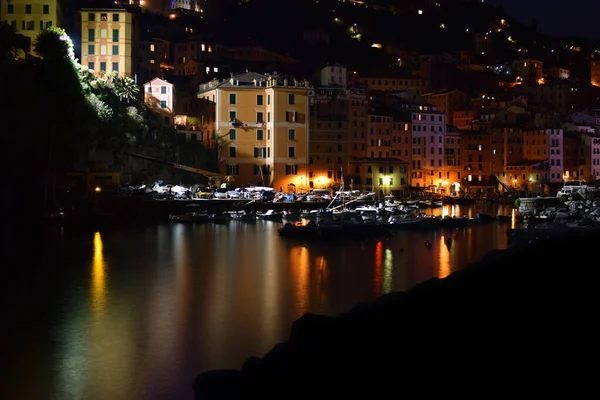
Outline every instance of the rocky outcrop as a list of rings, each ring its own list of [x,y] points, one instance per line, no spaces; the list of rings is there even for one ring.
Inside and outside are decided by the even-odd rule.
[[[483,259],[443,279],[433,279],[418,285],[408,292],[391,293],[369,304],[362,304],[345,314],[335,317],[306,314],[293,324],[288,341],[277,345],[262,358],[250,358],[240,370],[204,372],[195,381],[196,398],[212,400],[250,398],[271,399],[358,398],[456,396],[486,398],[500,396],[557,396],[568,393],[570,397],[577,397],[577,392],[588,390],[595,378],[592,374],[598,345],[596,322],[597,289],[594,277],[599,264],[593,249],[600,243],[600,234],[572,234],[536,240],[530,246],[491,252]]]

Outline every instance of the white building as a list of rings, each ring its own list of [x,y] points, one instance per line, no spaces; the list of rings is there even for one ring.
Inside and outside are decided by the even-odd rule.
[[[336,86],[347,87],[347,67],[337,64],[323,68],[320,72],[320,86]]]
[[[174,89],[174,85],[166,81],[159,78],[155,78],[144,84],[144,102],[151,108],[163,116],[165,124],[169,125],[173,125],[173,119],[175,107],[174,106],[175,96]]]
[[[444,113],[437,111],[435,107],[430,105],[412,106],[411,115],[412,162],[411,186],[438,186],[443,179],[445,138],[446,134],[446,116]]]
[[[582,134],[581,139],[583,147],[588,153],[585,158],[589,161],[589,171],[590,175],[588,178],[585,173],[583,176],[589,180],[596,180],[600,179],[600,137],[594,134]]]

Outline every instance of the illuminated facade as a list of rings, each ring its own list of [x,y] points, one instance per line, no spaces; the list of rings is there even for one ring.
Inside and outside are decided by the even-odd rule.
[[[43,30],[52,26],[60,26],[60,4],[58,0],[1,0],[1,11],[2,21],[10,25],[20,33],[29,38],[31,43],[32,49],[37,35]]]
[[[81,9],[81,64],[87,66],[92,70],[97,73],[114,71],[125,77],[133,78],[132,49],[133,34],[132,29],[133,15],[122,8],[90,9]]]
[[[238,186],[259,184],[271,186],[276,189],[291,190],[305,186],[308,175],[308,151],[310,118],[309,109],[309,96],[310,88],[307,81],[299,81],[283,76],[247,72],[222,81],[215,80],[200,85],[198,98],[215,103],[215,131],[206,135],[218,138],[216,145],[220,147],[221,172],[234,176]]]
[[[144,84],[144,100],[147,105],[156,112],[163,117],[164,123],[167,125],[173,125],[173,119],[175,107],[174,106],[175,93],[173,84],[158,78],[156,78]]]

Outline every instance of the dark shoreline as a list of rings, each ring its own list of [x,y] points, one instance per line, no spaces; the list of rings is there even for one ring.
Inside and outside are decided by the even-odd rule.
[[[592,386],[591,369],[583,361],[595,347],[594,313],[598,298],[592,275],[597,267],[584,250],[597,245],[600,233],[594,232],[571,232],[534,240],[529,246],[492,251],[481,260],[443,279],[432,279],[415,286],[411,291],[388,294],[369,304],[359,304],[352,310],[337,317],[306,314],[292,325],[288,341],[277,345],[261,358],[252,357],[238,370],[208,371],[199,375],[194,385],[197,399],[284,398],[374,398],[399,394],[434,394],[486,397],[495,394],[521,393],[552,394],[565,390],[571,395]]]

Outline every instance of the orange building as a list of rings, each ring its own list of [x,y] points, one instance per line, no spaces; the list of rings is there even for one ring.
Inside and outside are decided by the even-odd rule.
[[[459,130],[470,130],[474,129],[473,125],[475,118],[475,112],[470,109],[466,109],[462,110],[457,110],[453,112],[453,123],[451,124]]]
[[[460,130],[456,129],[449,129],[446,131],[445,144],[445,162],[444,181],[443,185],[450,194],[455,194],[460,190],[462,179],[465,175],[462,166],[461,138],[462,134]]]
[[[492,134],[488,132],[476,131],[463,131],[461,135],[461,148],[463,169],[464,173],[463,182],[471,188],[485,188],[494,187],[489,178],[492,173]]]
[[[422,94],[428,103],[434,105],[438,111],[446,113],[447,124],[456,126],[453,120],[455,110],[464,110],[469,106],[470,100],[469,96],[465,93],[459,90],[451,90],[442,92]]]

